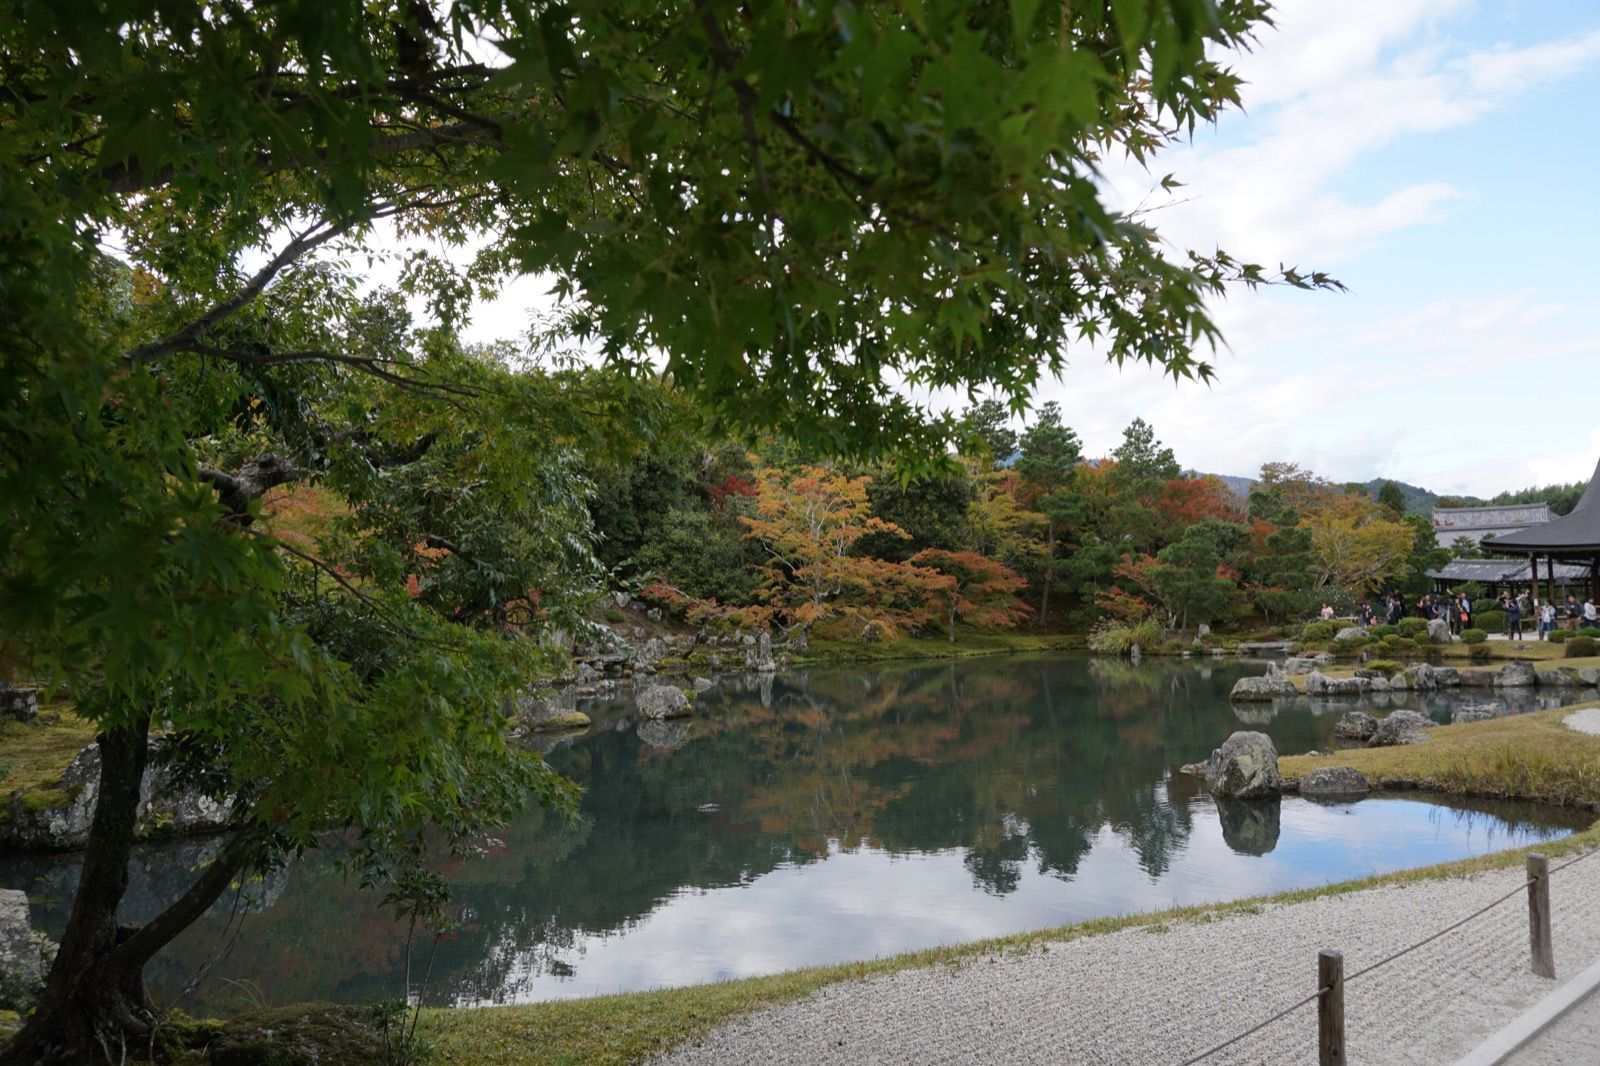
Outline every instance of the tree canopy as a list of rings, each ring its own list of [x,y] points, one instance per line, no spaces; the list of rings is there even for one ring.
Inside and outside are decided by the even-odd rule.
[[[1231,282],[1331,286],[1327,277],[1168,250],[1147,222],[1109,209],[1095,180],[1097,160],[1118,152],[1141,159],[1237,100],[1238,80],[1219,59],[1266,20],[1260,0],[898,5],[378,0],[44,5],[10,0],[0,20],[0,568],[0,624],[7,660],[52,681],[99,729],[103,780],[78,898],[43,1000],[3,1061],[82,1061],[147,1037],[154,1022],[136,980],[144,962],[247,866],[272,863],[331,828],[351,830],[373,881],[412,865],[430,825],[465,847],[523,797],[570,803],[570,788],[505,742],[504,697],[551,665],[543,634],[569,621],[594,573],[577,451],[604,448],[617,424],[650,434],[667,419],[637,383],[658,369],[714,428],[780,432],[835,454],[894,447],[927,459],[952,428],[911,402],[902,386],[985,390],[1018,403],[1077,346],[1205,379],[1216,331],[1204,303]],[[131,934],[117,928],[135,800],[155,729],[194,782],[239,804],[231,844],[171,909]],[[475,299],[527,272],[547,275],[560,302],[557,333],[627,373],[601,376],[465,348],[457,337]],[[268,494],[290,485],[328,488],[347,510],[308,544],[275,532]],[[371,292],[359,266],[380,259],[396,268],[399,292]]]

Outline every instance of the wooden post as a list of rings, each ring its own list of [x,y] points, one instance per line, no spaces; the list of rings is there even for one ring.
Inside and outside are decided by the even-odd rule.
[[[1558,622],[1564,606],[1557,601],[1556,587],[1553,569],[1554,565],[1553,556],[1546,555],[1546,567],[1548,602],[1556,607]]]
[[[1548,860],[1544,855],[1530,854],[1527,858],[1529,929],[1532,973],[1542,977],[1551,978],[1556,977],[1553,953],[1550,906]]]
[[[1318,955],[1318,982],[1319,1066],[1345,1066],[1343,963],[1342,953],[1324,948]]]

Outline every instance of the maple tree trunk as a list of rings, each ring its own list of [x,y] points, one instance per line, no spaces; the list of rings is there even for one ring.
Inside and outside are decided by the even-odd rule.
[[[99,735],[101,769],[99,791],[72,909],[44,990],[26,1024],[0,1052],[0,1066],[29,1066],[123,1061],[128,1050],[148,1041],[155,1019],[144,987],[143,968],[156,952],[203,913],[220,896],[243,865],[244,849],[235,839],[179,900],[144,927],[118,926],[116,913],[126,890],[142,780],[147,765],[149,719],[147,715],[133,725]]]

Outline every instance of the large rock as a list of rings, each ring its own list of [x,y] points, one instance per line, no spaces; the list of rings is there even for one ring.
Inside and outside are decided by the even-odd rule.
[[[1300,794],[1304,796],[1346,796],[1363,794],[1370,791],[1371,785],[1366,776],[1354,768],[1346,766],[1333,766],[1312,770],[1300,779]]]
[[[1265,734],[1253,731],[1240,731],[1232,734],[1206,761],[1204,776],[1208,789],[1216,795],[1244,799],[1277,795],[1282,785],[1277,763],[1277,754],[1272,740]]]
[[[1359,626],[1350,626],[1342,628],[1338,631],[1335,637],[1336,641],[1343,642],[1359,639],[1364,639],[1367,635],[1366,630]]]
[[[100,783],[100,754],[97,741],[82,749],[56,783],[18,791],[11,796],[10,819],[0,818],[0,843],[27,849],[68,849],[85,845]],[[142,780],[135,827],[136,835],[145,838],[215,830],[227,825],[233,814],[232,803],[174,786],[172,771],[160,761],[164,742],[160,737],[151,739],[149,762]]]
[[[1428,621],[1427,633],[1430,643],[1445,645],[1452,643],[1453,639],[1448,622],[1442,619],[1432,619]]]
[[[1429,691],[1439,688],[1438,672],[1431,665],[1425,663],[1412,665],[1390,679],[1391,689]]]
[[[1537,683],[1536,671],[1531,663],[1525,662],[1514,662],[1504,665],[1494,678],[1494,686],[1499,687],[1523,687],[1532,686]]]
[[[1464,688],[1495,688],[1496,674],[1490,671],[1469,669],[1458,671],[1459,685]]]
[[[1460,673],[1455,667],[1432,667],[1432,675],[1436,685],[1441,688],[1450,687],[1456,687],[1461,684]]]
[[[31,723],[37,718],[39,707],[38,692],[32,689],[16,688],[4,682],[0,682],[0,717],[10,718],[23,723]]]
[[[1284,676],[1241,677],[1235,684],[1230,692],[1229,699],[1234,702],[1263,702],[1281,698],[1292,698],[1299,695],[1298,688]]]
[[[1402,709],[1394,711],[1378,722],[1376,729],[1367,746],[1392,746],[1419,743],[1427,739],[1425,730],[1432,727],[1434,723],[1423,715],[1415,711]]]
[[[1553,670],[1541,671],[1537,672],[1537,684],[1541,687],[1582,687],[1585,683],[1576,670],[1569,668],[1559,668]]]
[[[650,719],[662,719],[688,716],[692,710],[690,700],[683,690],[671,685],[651,685],[638,693],[636,697],[636,708],[642,717]]]
[[[1358,695],[1371,691],[1373,686],[1369,679],[1360,677],[1342,678],[1331,678],[1318,671],[1314,671],[1306,676],[1305,689],[1306,695]]]
[[[1334,661],[1333,656],[1325,652],[1314,656],[1294,656],[1285,659],[1282,666],[1282,672],[1288,676],[1305,675],[1311,673],[1320,665]]]
[[[0,982],[0,1009],[21,1009],[25,1003],[5,1000],[16,996],[29,997],[40,987],[56,952],[56,944],[43,934],[33,929],[27,896],[19,890],[0,889],[0,977],[8,979]]]
[[[634,646],[629,663],[635,674],[655,673],[659,661],[666,657],[667,647],[660,638],[653,637]]]
[[[776,663],[773,656],[770,634],[765,630],[760,630],[755,636],[753,644],[746,652],[746,669],[760,673],[771,673],[776,671]]]
[[[1334,726],[1334,733],[1337,737],[1364,741],[1368,740],[1376,733],[1378,723],[1376,717],[1361,711],[1346,711]]]

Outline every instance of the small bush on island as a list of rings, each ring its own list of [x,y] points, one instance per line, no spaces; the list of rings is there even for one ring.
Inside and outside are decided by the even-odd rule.
[[[1547,634],[1547,638],[1551,643],[1561,644],[1578,635],[1572,631],[1557,628]]]
[[[1087,646],[1092,651],[1104,654],[1126,654],[1135,644],[1147,651],[1154,650],[1161,645],[1165,637],[1163,627],[1153,619],[1147,619],[1131,625],[1106,618],[1095,626],[1087,638]]]
[[[1597,643],[1595,638],[1584,635],[1577,635],[1566,641],[1564,653],[1564,657],[1571,658],[1590,657],[1596,655]]]
[[[1487,640],[1488,634],[1485,629],[1473,627],[1462,631],[1460,637],[1463,642],[1469,645],[1478,645],[1483,643]]]
[[[1306,624],[1300,631],[1300,638],[1304,641],[1321,643],[1333,640],[1339,629],[1333,621],[1317,621]]]
[[[1402,619],[1396,627],[1400,635],[1408,639],[1415,640],[1422,638],[1426,634],[1429,624],[1426,619],[1412,617]]]
[[[1471,646],[1469,650],[1469,658],[1472,662],[1479,663],[1488,661],[1492,656],[1492,648],[1486,643]]]
[[[1403,669],[1401,663],[1387,659],[1371,660],[1365,665],[1365,669],[1379,673],[1386,677],[1390,677],[1399,672]]]
[[[1400,630],[1397,625],[1384,624],[1370,628],[1367,633],[1371,638],[1379,640],[1386,638],[1396,637],[1400,635]]]

